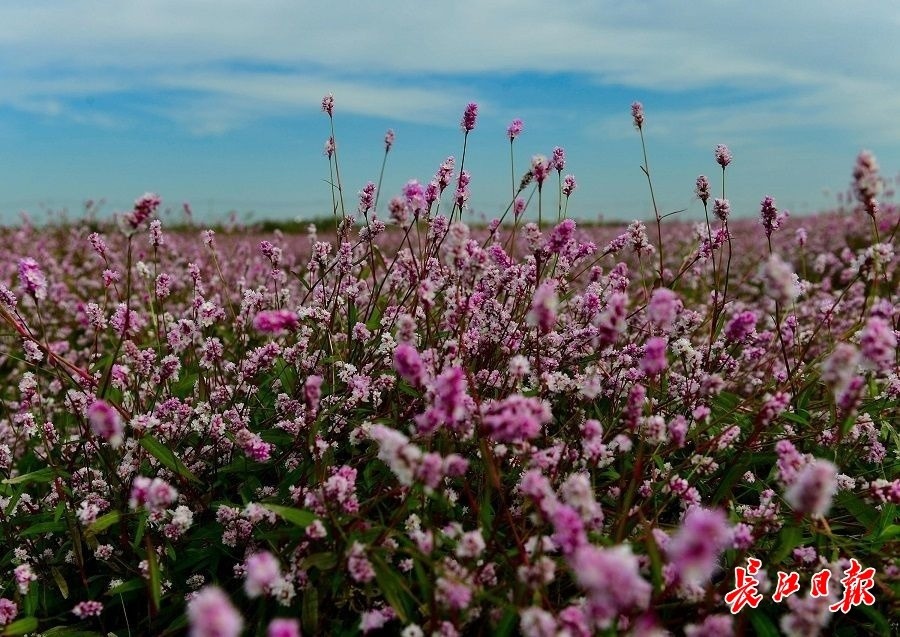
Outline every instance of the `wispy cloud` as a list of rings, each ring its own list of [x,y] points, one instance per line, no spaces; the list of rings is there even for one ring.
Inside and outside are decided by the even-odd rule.
[[[448,101],[458,102],[469,87],[466,77],[513,73],[578,73],[600,85],[626,86],[635,90],[680,92],[720,87],[772,93],[773,97],[755,104],[764,115],[756,118],[755,126],[784,125],[785,120],[772,117],[779,105],[805,107],[803,119],[831,126],[877,125],[893,139],[900,139],[900,120],[894,116],[900,89],[900,59],[893,51],[894,34],[900,23],[900,6],[892,0],[852,3],[827,0],[814,3],[767,0],[752,3],[717,0],[697,0],[688,6],[655,0],[629,3],[581,0],[556,6],[533,0],[438,3],[397,0],[369,3],[275,0],[270,2],[165,0],[113,4],[96,0],[62,0],[0,5],[0,72],[16,86],[0,87],[0,100],[18,108],[66,111],[65,101],[81,95],[108,92],[187,90],[206,96],[196,104],[220,123],[209,126],[209,133],[303,105],[312,108],[323,90],[336,90],[346,108],[362,114],[416,122],[445,122]],[[713,101],[708,110],[727,116],[730,106]],[[172,116],[189,129],[203,130],[183,114]],[[227,69],[234,61],[248,65],[236,74]]]

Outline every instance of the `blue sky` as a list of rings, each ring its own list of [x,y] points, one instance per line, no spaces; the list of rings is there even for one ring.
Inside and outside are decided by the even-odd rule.
[[[894,51],[900,8],[894,0],[859,3],[701,0],[691,2],[594,0],[553,3],[526,0],[446,3],[391,0],[367,3],[301,1],[169,0],[102,2],[95,0],[0,1],[0,220],[10,221],[23,209],[40,219],[42,208],[79,210],[82,200],[106,198],[105,213],[123,209],[144,191],[156,191],[172,209],[188,200],[200,217],[223,218],[228,210],[287,218],[329,214],[328,164],[321,151],[329,132],[319,101],[332,91],[346,200],[352,201],[367,180],[377,180],[386,128],[398,135],[386,169],[383,202],[409,179],[429,180],[445,156],[461,154],[460,117],[467,101],[478,101],[481,113],[467,150],[466,167],[472,171],[471,208],[490,217],[504,210],[510,188],[508,121],[523,118],[526,130],[515,144],[516,173],[522,173],[533,154],[549,154],[556,144],[567,149],[569,171],[579,180],[569,209],[578,217],[645,218],[651,214],[637,133],[631,124],[629,103],[640,99],[647,112],[646,134],[655,189],[663,212],[688,207],[687,217],[703,215],[692,189],[697,174],[708,173],[717,189],[721,185],[711,149],[727,143],[736,157],[728,176],[727,193],[737,214],[756,215],[760,198],[771,193],[780,206],[802,213],[833,204],[835,192],[846,188],[857,151],[870,148],[889,177],[900,171],[900,62]]]

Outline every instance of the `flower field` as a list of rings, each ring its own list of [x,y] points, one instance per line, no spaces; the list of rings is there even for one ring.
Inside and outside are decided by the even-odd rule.
[[[513,175],[509,207],[488,224],[469,224],[465,141],[477,131],[477,105],[469,104],[461,120],[462,154],[441,164],[433,180],[381,196],[380,184],[342,185],[333,126],[326,150],[335,214],[302,234],[162,223],[159,196],[145,195],[117,219],[0,227],[0,632],[4,635],[162,635],[295,637],[301,634],[502,635],[890,635],[898,632],[900,449],[900,213],[871,153],[847,161],[853,189],[841,208],[810,217],[791,217],[763,195],[758,217],[733,218],[725,187],[732,152],[717,146],[693,187],[707,220],[696,224],[662,216],[621,226],[580,225],[567,217],[568,201],[579,194],[562,148],[533,159],[525,175]],[[644,144],[644,108],[633,104],[636,143]],[[330,95],[322,105],[328,123],[339,117]],[[507,130],[511,152],[523,125],[517,119]],[[385,136],[386,161],[395,138]]]

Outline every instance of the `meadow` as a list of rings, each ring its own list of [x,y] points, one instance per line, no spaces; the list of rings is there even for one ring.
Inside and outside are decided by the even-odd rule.
[[[897,635],[900,382],[897,340],[900,323],[900,213],[870,152],[847,160],[852,189],[840,206],[812,217],[789,216],[762,192],[759,217],[733,219],[725,186],[732,153],[719,145],[692,187],[707,216],[702,223],[661,216],[628,224],[583,227],[567,216],[568,201],[579,194],[562,148],[533,158],[525,175],[512,174],[509,207],[486,224],[469,223],[465,143],[477,127],[477,105],[468,105],[460,122],[462,153],[445,161],[428,184],[409,181],[400,193],[381,194],[379,181],[352,188],[342,183],[335,137],[326,144],[334,215],[301,231],[234,226],[209,230],[189,220],[168,227],[159,219],[160,197],[147,193],[116,218],[0,227],[0,629],[3,635],[190,635],[206,637],[384,634],[569,636],[606,635]],[[644,144],[644,108],[632,105],[636,144]],[[322,102],[325,126],[339,116],[329,95]],[[523,125],[514,120],[507,131],[512,154]],[[395,139],[385,135],[385,162]]]

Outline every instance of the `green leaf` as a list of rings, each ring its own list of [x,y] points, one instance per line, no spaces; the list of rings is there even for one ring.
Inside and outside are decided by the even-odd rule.
[[[144,589],[146,585],[144,578],[133,578],[118,585],[110,589],[106,593],[106,595],[111,596]]]
[[[303,594],[301,614],[301,622],[304,634],[318,634],[318,593],[316,587],[311,586],[306,589]]]
[[[317,517],[311,512],[301,509],[266,503],[262,503],[265,507],[285,520],[299,527],[304,528],[313,522]]]
[[[149,512],[145,511],[139,512],[137,528],[132,546],[136,548],[140,545],[143,539],[147,526],[149,516]]]
[[[780,539],[779,545],[772,555],[769,561],[770,565],[778,565],[798,546],[802,543],[802,530],[797,526],[786,526],[781,531],[779,535]]]
[[[872,607],[864,605],[862,605],[858,608],[874,623],[877,628],[876,634],[884,635],[895,634],[892,630],[889,621],[876,609]]]
[[[487,529],[492,527],[494,516],[494,512],[490,496],[490,492],[486,489],[485,489],[479,509],[481,524],[483,528]]]
[[[93,631],[83,630],[62,626],[57,626],[44,631],[41,633],[42,637],[104,637],[104,634]]]
[[[377,331],[380,326],[381,316],[382,315],[381,310],[376,303],[371,316],[367,322],[366,325],[369,330],[373,332]]]
[[[856,518],[865,525],[867,529],[872,529],[878,521],[878,512],[869,504],[868,504],[858,496],[845,490],[837,495],[836,500],[838,505],[845,508]]]
[[[748,471],[748,465],[739,462],[738,464],[732,465],[721,481],[711,501],[712,504],[719,504],[722,499],[725,495],[730,493],[736,483]]]
[[[893,523],[896,518],[896,505],[886,503],[883,506],[880,517],[871,532],[871,535],[881,540],[881,538],[888,527]]]
[[[44,468],[11,478],[4,479],[2,482],[9,485],[24,483],[44,483],[51,482],[57,475],[55,471],[52,467],[44,467]]]
[[[86,528],[85,533],[87,535],[95,535],[105,530],[119,521],[120,517],[120,513],[117,511],[112,511],[98,518]]]
[[[808,426],[810,422],[809,412],[801,409],[799,413],[787,412],[782,413],[781,417],[787,420],[801,425]]]
[[[405,381],[397,384],[397,388],[401,393],[417,398],[421,397],[421,392],[415,389],[409,385]]]
[[[147,558],[149,567],[150,587],[154,606],[157,610],[161,608],[160,603],[161,595],[160,574],[155,551],[153,549],[148,539],[148,545]]]
[[[146,435],[140,439],[141,446],[168,468],[183,477],[196,483],[202,483],[184,464],[171,449],[167,447],[151,435]]]
[[[885,528],[878,536],[876,539],[880,541],[886,541],[894,539],[900,536],[900,525],[896,524],[891,524]]]
[[[59,532],[65,530],[66,525],[62,522],[50,521],[45,521],[36,523],[19,532],[18,536],[26,536],[39,535],[51,532]]]
[[[2,634],[5,636],[12,636],[23,635],[35,631],[38,626],[38,621],[36,617],[24,617],[9,624],[5,627]]]
[[[780,633],[778,629],[769,617],[763,612],[755,610],[748,611],[750,622],[753,625],[754,633],[760,637],[780,637]]]
[[[310,555],[302,561],[302,568],[307,569],[314,567],[322,571],[329,570],[335,567],[337,563],[337,555],[333,552],[322,552]]]
[[[661,591],[663,587],[662,578],[662,558],[655,539],[652,533],[647,533],[645,545],[651,564],[651,575],[655,591]]]
[[[51,570],[52,575],[64,599],[68,599],[69,595],[69,589],[67,583],[62,575],[59,570],[54,566]]]
[[[517,623],[518,615],[515,610],[507,610],[502,617],[493,634],[497,637],[505,637],[514,634]]]
[[[403,582],[396,572],[387,565],[383,560],[376,556],[372,556],[372,562],[380,591],[403,623],[408,623],[408,614],[406,598],[410,597],[408,591],[404,591],[405,586]]]

